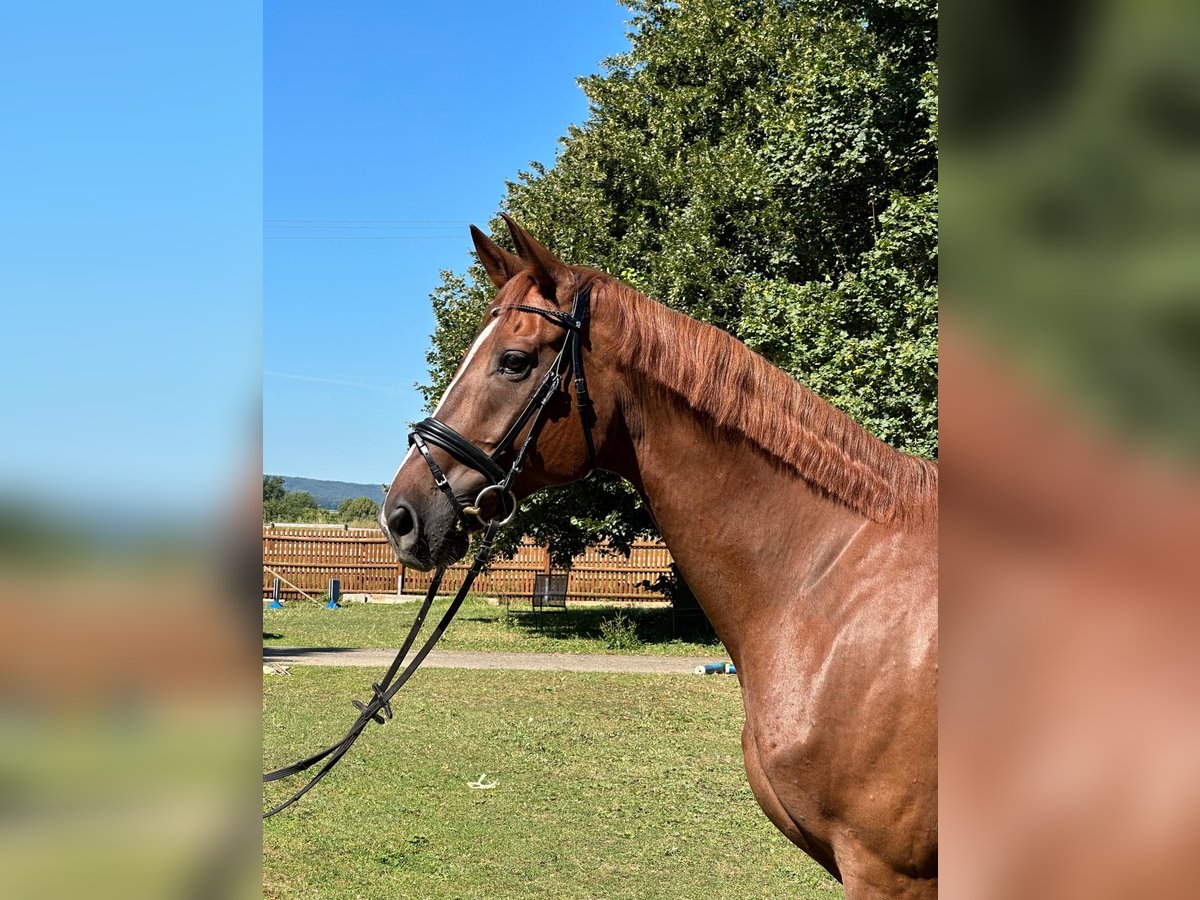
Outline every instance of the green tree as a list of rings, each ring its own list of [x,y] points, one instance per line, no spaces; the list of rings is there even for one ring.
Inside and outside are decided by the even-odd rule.
[[[363,520],[377,521],[380,511],[380,504],[371,499],[364,497],[356,497],[344,500],[338,505],[338,516],[341,521],[346,523]]]
[[[604,73],[580,80],[591,106],[587,122],[568,129],[553,167],[532,166],[508,184],[504,207],[563,259],[608,271],[661,302],[729,331],[900,449],[933,457],[937,451],[937,156],[936,3],[927,0],[833,3],[828,0],[717,0],[680,4],[664,0],[631,0],[630,52],[605,61]],[[560,561],[596,539],[609,538],[619,550],[653,528],[637,497],[618,479],[600,476],[580,485],[540,495],[526,505],[511,539],[523,531],[548,544]],[[437,326],[427,356],[431,378],[421,389],[432,408],[471,341],[493,290],[477,262],[461,274],[446,271],[431,298]],[[508,242],[498,215],[490,224],[493,238]]]
[[[270,500],[264,500],[263,508],[264,522],[314,522],[323,520],[322,512],[316,499],[308,491],[288,491],[283,496]]]
[[[284,479],[282,476],[274,475],[263,475],[263,499],[264,503],[280,501],[285,496]]]

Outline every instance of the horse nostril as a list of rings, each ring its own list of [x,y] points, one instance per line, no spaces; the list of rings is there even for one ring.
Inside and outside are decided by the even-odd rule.
[[[410,510],[405,506],[396,506],[389,516],[388,521],[389,530],[398,537],[402,537],[410,533],[415,528],[415,520]]]

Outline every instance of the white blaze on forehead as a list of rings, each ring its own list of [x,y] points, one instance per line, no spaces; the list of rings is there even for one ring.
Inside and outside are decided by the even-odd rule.
[[[445,401],[463,374],[467,369],[475,355],[482,346],[492,330],[497,325],[497,320],[492,320],[477,338],[467,354],[439,402],[432,415],[436,417]],[[414,447],[410,446],[404,457],[393,478],[393,485],[401,471],[416,451]],[[381,508],[380,520],[386,529],[386,523],[383,523],[383,509]]]
[[[439,402],[432,415],[436,417],[451,392],[459,380],[469,367],[474,357],[499,321],[494,318],[480,334],[475,341]]]
[[[392,480],[393,484],[403,468],[415,451],[414,447],[410,445]]]

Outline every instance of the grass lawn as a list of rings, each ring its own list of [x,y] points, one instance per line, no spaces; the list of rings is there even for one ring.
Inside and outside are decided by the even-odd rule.
[[[424,670],[394,702],[396,718],[384,727],[371,726],[338,768],[297,806],[264,823],[263,895],[274,898],[655,898],[842,897],[841,887],[775,830],[758,808],[744,777],[740,749],[741,703],[736,679],[669,676]],[[264,677],[264,744],[268,768],[290,762],[340,737],[352,718],[349,697],[363,698],[371,676],[361,670],[297,667],[289,675]],[[482,772],[497,785],[493,790],[470,789]],[[272,784],[267,798],[283,799],[284,791]]]
[[[613,653],[720,656],[725,652],[715,636],[695,635],[686,640],[671,638],[671,611],[665,608],[640,609],[580,608],[547,611],[540,614],[513,610],[506,626],[504,608],[488,604],[482,597],[469,596],[439,644],[439,648],[517,652]],[[316,605],[292,602],[283,610],[263,610],[263,633],[279,636],[263,639],[267,646],[393,648],[401,642],[419,607],[419,602],[399,604],[352,604],[338,610],[328,610]],[[632,622],[640,646],[615,647],[601,635],[602,624],[622,613]],[[449,604],[449,598],[437,598],[425,624],[429,630]]]

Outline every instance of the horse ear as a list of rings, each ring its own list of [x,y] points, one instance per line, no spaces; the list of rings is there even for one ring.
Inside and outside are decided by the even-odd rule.
[[[575,278],[571,269],[544,246],[515,223],[510,216],[502,212],[501,215],[508,227],[519,256],[531,270],[541,287],[555,297],[561,306],[569,301],[574,293]]]
[[[487,274],[497,289],[502,288],[507,281],[519,271],[527,266],[520,258],[499,246],[475,226],[471,224],[470,229],[477,255]]]

